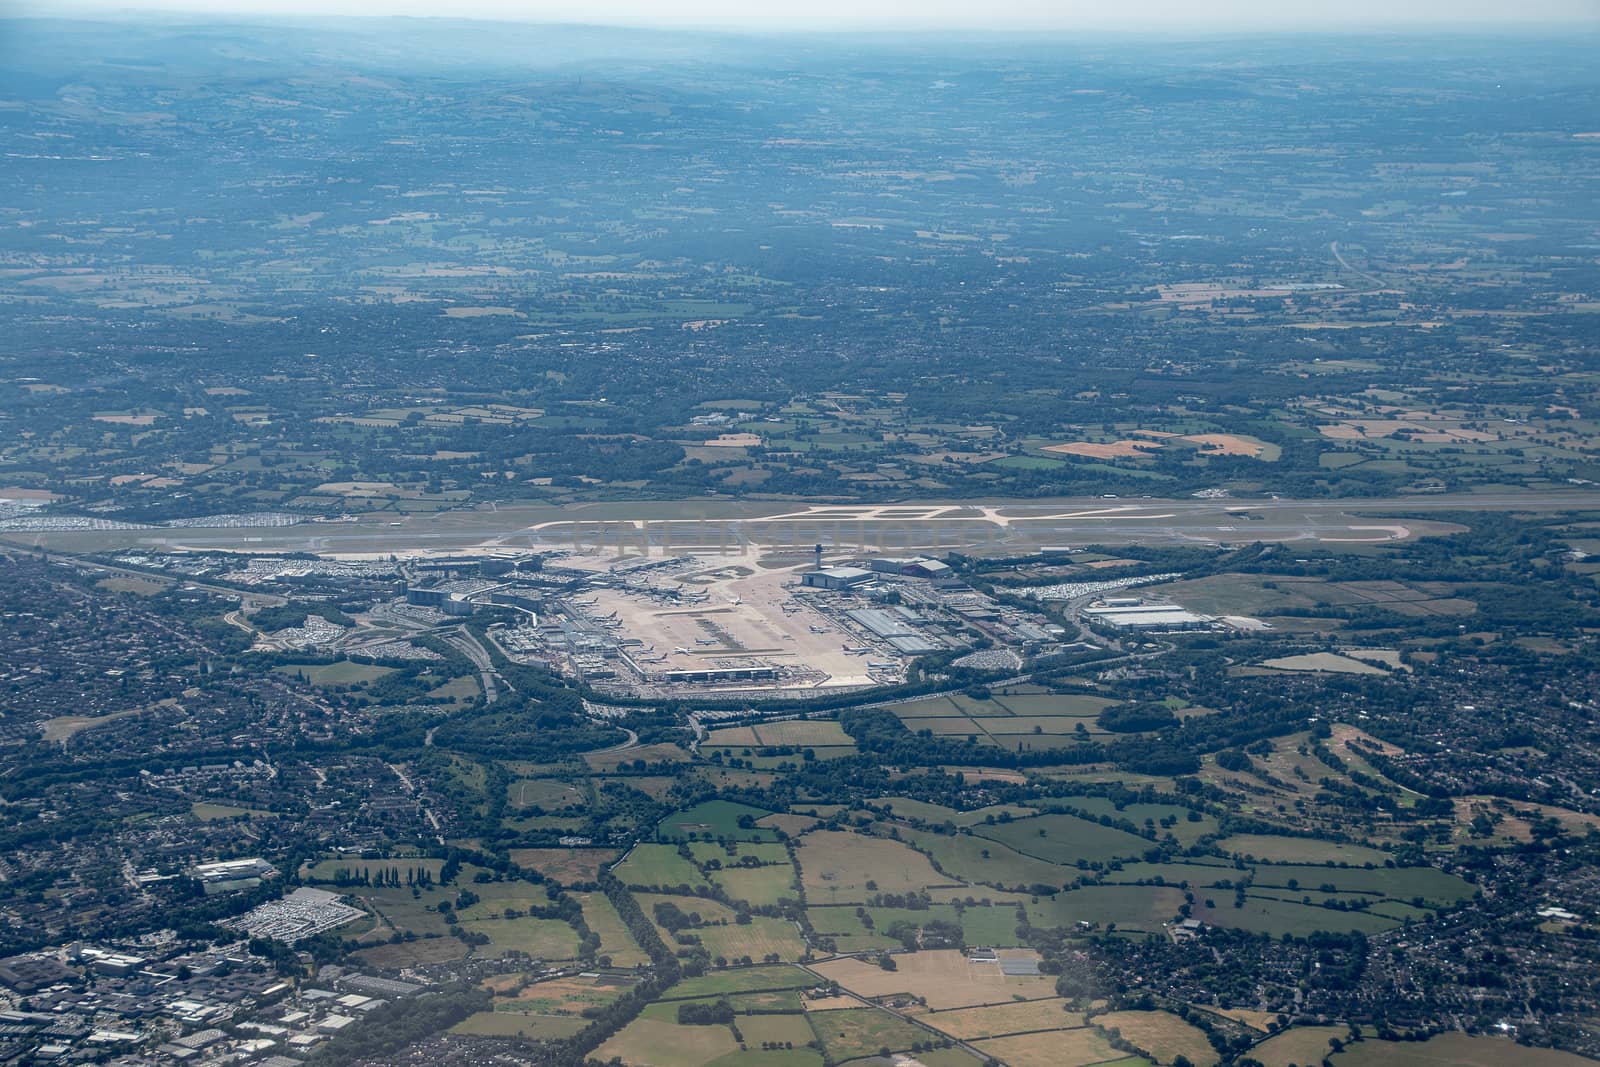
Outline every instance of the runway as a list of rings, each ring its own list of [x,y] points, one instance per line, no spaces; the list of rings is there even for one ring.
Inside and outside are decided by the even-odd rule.
[[[491,554],[566,547],[632,555],[744,552],[751,546],[770,551],[804,551],[819,543],[832,553],[855,551],[893,553],[952,551],[1007,555],[1094,544],[1246,544],[1255,542],[1356,547],[1394,543],[1460,530],[1473,514],[1488,511],[1556,511],[1600,509],[1600,491],[1469,494],[1377,499],[1287,500],[1108,498],[1035,501],[929,501],[871,505],[719,500],[617,501],[558,506],[514,503],[397,518],[390,512],[364,516],[353,522],[307,522],[295,526],[23,532],[5,534],[8,542],[67,552],[160,551],[304,552],[332,556]]]

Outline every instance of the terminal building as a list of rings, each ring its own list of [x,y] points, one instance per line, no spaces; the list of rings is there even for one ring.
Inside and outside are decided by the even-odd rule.
[[[807,572],[802,577],[802,584],[807,587],[835,590],[848,589],[868,583],[875,578],[872,571],[854,567],[830,567]]]
[[[748,667],[676,669],[661,672],[658,676],[659,681],[671,683],[715,683],[733,681],[766,681],[775,680],[779,675],[778,669],[770,666],[750,666]]]
[[[473,615],[478,606],[461,594],[443,589],[431,588],[408,587],[406,591],[406,600],[409,604],[434,608],[448,615],[457,616]]]

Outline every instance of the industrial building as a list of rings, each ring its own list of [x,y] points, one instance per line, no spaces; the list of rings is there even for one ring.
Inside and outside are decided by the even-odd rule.
[[[874,576],[872,571],[854,567],[831,567],[808,572],[802,576],[802,584],[807,587],[835,590],[846,589],[862,585],[873,580]]]
[[[258,886],[262,880],[278,876],[278,870],[265,860],[259,857],[200,864],[191,869],[192,876],[201,883],[205,893],[209,895]]]
[[[1116,629],[1133,630],[1187,630],[1207,628],[1213,620],[1173,604],[1112,604],[1102,601],[1083,610],[1091,622],[1103,624]]]
[[[944,578],[950,576],[953,572],[950,566],[940,561],[926,557],[885,557],[872,560],[870,566],[875,573],[906,577],[925,578]]]
[[[944,646],[923,636],[913,624],[920,617],[913,611],[903,607],[892,610],[872,609],[859,609],[846,612],[846,616],[874,635],[882,639],[897,651],[907,655],[914,655],[941,650]]]

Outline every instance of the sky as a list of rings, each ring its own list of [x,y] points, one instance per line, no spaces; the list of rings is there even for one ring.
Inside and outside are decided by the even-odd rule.
[[[826,30],[848,29],[1133,30],[1231,32],[1284,29],[1361,29],[1415,27],[1466,29],[1484,25],[1535,28],[1553,23],[1578,23],[1600,30],[1600,0],[151,0],[135,4],[120,0],[0,0],[0,9],[24,9],[31,14],[103,15],[142,9],[214,14],[339,15],[390,15],[653,26]]]

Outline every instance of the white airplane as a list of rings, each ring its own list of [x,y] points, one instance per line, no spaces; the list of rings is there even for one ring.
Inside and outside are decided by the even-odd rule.
[[[673,648],[674,653],[685,655],[692,655],[693,653],[687,648],[680,646]]]
[[[742,597],[736,596],[732,598],[731,603],[736,606],[742,604]]]

